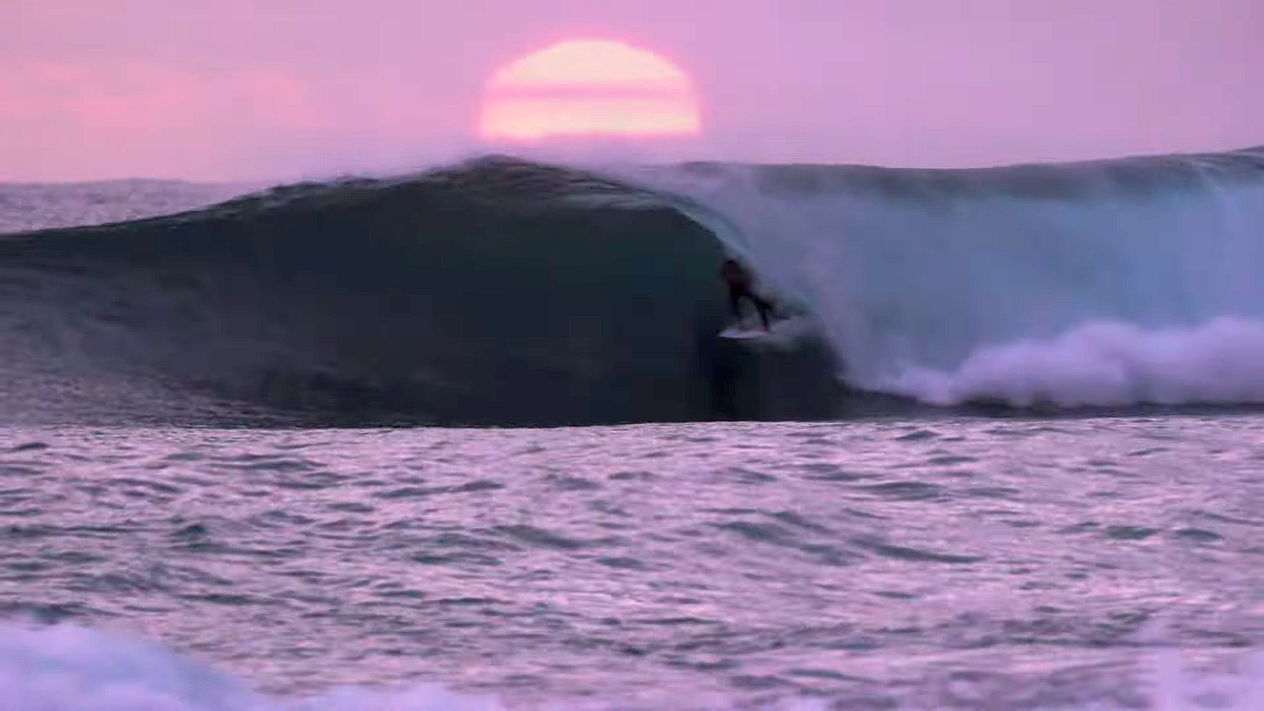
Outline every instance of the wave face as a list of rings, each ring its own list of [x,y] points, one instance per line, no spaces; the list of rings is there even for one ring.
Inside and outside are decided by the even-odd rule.
[[[843,375],[854,387],[907,395],[939,406],[991,400],[1012,404],[1103,405],[1264,402],[1264,196],[1264,147],[1216,154],[1135,158],[1081,163],[964,170],[902,170],[839,166],[744,167],[700,164],[655,178],[724,217],[714,229],[742,248],[770,281],[800,299],[817,316],[832,346],[847,366]]]
[[[467,424],[498,425],[833,417],[910,407],[996,401],[1018,406],[1037,404],[1237,403],[1264,402],[1264,283],[1256,272],[1264,253],[1264,148],[1223,153],[971,170],[916,170],[845,166],[749,166],[715,163],[591,172],[493,156],[412,176],[292,185],[169,217],[12,235],[0,241],[0,418],[25,420]],[[727,252],[745,257],[787,312],[800,312],[807,334],[778,343],[729,341],[714,337],[729,321],[719,266]]]
[[[499,158],[490,158],[410,177],[288,186],[179,215],[116,224],[28,233],[0,240],[0,368],[7,384],[0,415],[27,420],[273,421],[332,424],[399,422],[457,425],[578,424],[778,416],[808,413],[833,382],[825,345],[769,356],[763,372],[750,363],[752,353],[714,337],[727,324],[725,297],[718,273],[724,250],[713,236],[651,193],[585,172]],[[772,398],[767,389],[782,380],[792,389]]]

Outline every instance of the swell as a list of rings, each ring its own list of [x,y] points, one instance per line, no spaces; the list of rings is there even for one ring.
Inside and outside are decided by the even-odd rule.
[[[23,234],[0,241],[3,354],[8,386],[4,416],[14,419],[264,421],[329,424],[399,423],[541,425],[824,415],[836,400],[829,354],[822,344],[764,355],[714,338],[728,318],[718,271],[724,251],[713,235],[648,191],[589,173],[500,158],[489,158],[416,176],[287,186],[190,213],[111,225]]]

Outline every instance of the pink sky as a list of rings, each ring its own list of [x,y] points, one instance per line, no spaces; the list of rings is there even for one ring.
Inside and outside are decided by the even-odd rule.
[[[960,166],[1264,145],[1264,95],[1257,83],[1264,61],[1264,3],[1260,0],[779,0],[485,0],[459,3],[406,0],[0,0],[0,180],[52,181],[130,177],[247,180],[419,167],[433,160],[473,152],[483,84],[499,66],[556,40],[579,37],[619,39],[662,54],[692,75],[703,104],[707,135],[689,157],[744,160],[846,162],[910,166]]]

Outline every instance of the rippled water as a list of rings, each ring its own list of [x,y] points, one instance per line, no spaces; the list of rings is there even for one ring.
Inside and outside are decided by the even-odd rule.
[[[121,221],[179,212],[209,205],[260,187],[244,183],[228,184],[195,183],[172,180],[148,180],[138,179],[54,184],[26,183],[0,183],[0,233]]]
[[[1019,708],[1096,703],[1135,708],[1149,694],[1142,656],[1175,648],[1184,667],[1234,674],[1264,633],[1264,420],[1256,416],[1043,420],[974,420],[808,424],[696,424],[538,430],[386,430],[8,429],[0,432],[0,604],[9,614],[110,630],[168,645],[284,699],[341,685],[390,686],[427,679],[518,705],[709,707],[820,696],[844,706],[899,703],[940,708]]]

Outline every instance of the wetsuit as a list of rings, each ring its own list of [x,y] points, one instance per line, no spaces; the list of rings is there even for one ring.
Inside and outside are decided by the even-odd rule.
[[[756,294],[751,287],[750,278],[747,272],[734,260],[725,261],[722,271],[722,275],[728,287],[730,309],[735,319],[740,323],[741,319],[740,301],[744,298],[749,299],[756,307],[765,331],[769,330],[770,324],[769,314],[772,310],[772,304]]]

